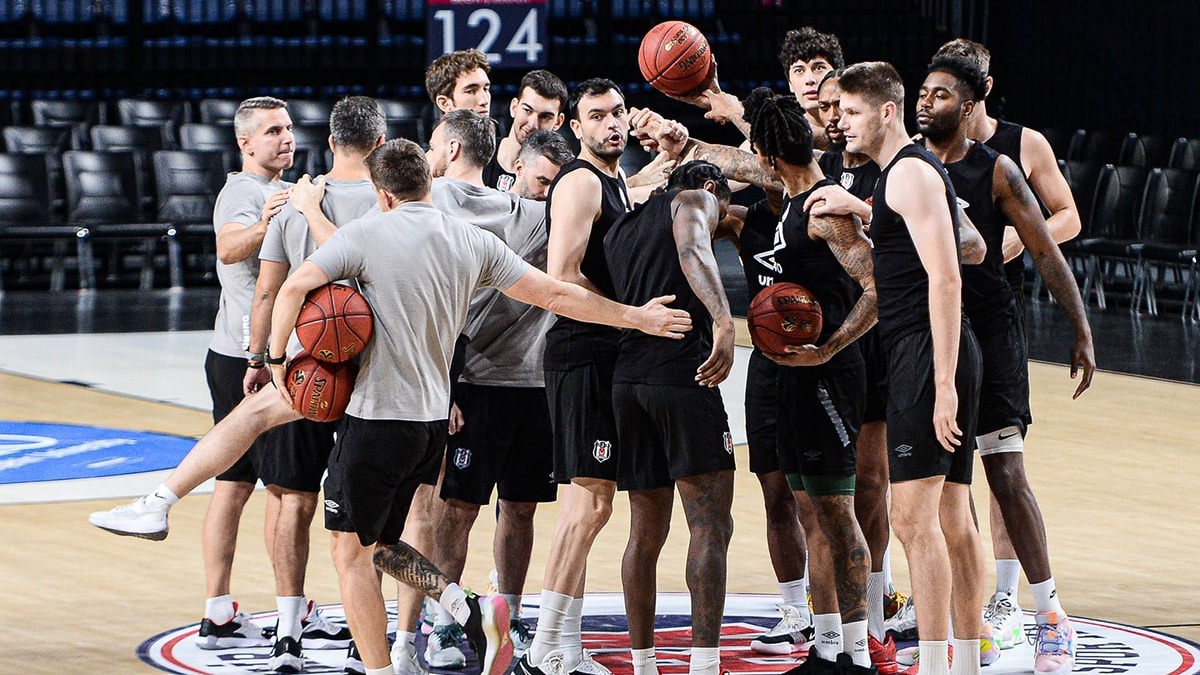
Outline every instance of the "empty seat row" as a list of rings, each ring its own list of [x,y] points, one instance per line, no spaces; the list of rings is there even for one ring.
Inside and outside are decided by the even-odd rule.
[[[1058,157],[1070,161],[1156,168],[1179,168],[1191,170],[1200,170],[1200,139],[1175,137],[1170,135],[1146,134],[1060,129],[1048,129],[1043,132]]]

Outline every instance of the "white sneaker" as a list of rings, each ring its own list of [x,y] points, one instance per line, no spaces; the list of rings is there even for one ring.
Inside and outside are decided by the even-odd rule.
[[[884,625],[886,634],[891,634],[896,641],[908,641],[917,639],[917,614],[911,595],[892,618],[885,621]]]
[[[420,662],[414,643],[396,641],[393,645],[391,651],[391,658],[396,675],[429,675],[429,670]]]
[[[135,537],[158,541],[165,539],[168,534],[168,520],[169,506],[152,504],[148,495],[135,499],[131,504],[115,507],[107,511],[92,512],[89,516],[89,522],[95,526],[118,535]]]
[[[458,646],[465,637],[461,627],[456,624],[435,626],[429,637],[425,654],[425,660],[431,668],[459,669],[464,668],[466,661],[465,655],[459,646]]]
[[[751,649],[756,652],[765,654],[788,655],[794,651],[807,649],[813,643],[815,630],[810,616],[798,607],[787,605],[778,605],[779,609],[783,615],[780,621],[769,631],[751,641]]]
[[[587,649],[583,649],[583,658],[579,665],[571,671],[572,675],[612,675],[612,671],[595,660],[591,652]]]
[[[514,658],[520,658],[527,651],[533,640],[533,635],[529,625],[526,621],[514,618],[510,620],[510,638],[513,646]]]
[[[253,622],[249,616],[238,610],[238,604],[234,603],[234,617],[224,624],[217,624],[208,618],[203,618],[196,639],[197,646],[202,649],[221,649],[271,646],[272,642],[265,630]]]
[[[990,599],[983,612],[983,622],[991,626],[993,639],[1002,650],[1010,649],[1025,642],[1025,636],[1023,627],[1024,615],[1014,596],[1006,593],[995,593]]]
[[[304,647],[310,649],[347,649],[353,640],[349,628],[335,623],[326,617],[315,602],[309,601],[307,611],[301,622],[302,629],[301,636]]]

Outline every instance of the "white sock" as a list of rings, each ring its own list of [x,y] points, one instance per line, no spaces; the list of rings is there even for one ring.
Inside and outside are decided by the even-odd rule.
[[[634,675],[658,675],[655,648],[651,647],[644,649],[631,649],[631,658],[634,671]]]
[[[309,616],[310,609],[315,612],[317,608],[315,603],[310,606],[310,602],[306,595],[300,595],[299,618],[301,622]]]
[[[815,642],[813,647],[822,659],[829,661],[836,661],[837,655],[842,652],[843,648],[842,626],[840,614],[832,613],[830,614],[818,614],[814,615]]]
[[[462,625],[466,624],[470,615],[470,608],[466,602],[467,596],[458,584],[450,582],[440,596],[439,603],[440,610],[435,621],[435,625],[447,625],[456,621]],[[443,612],[449,615],[450,620],[443,622]]]
[[[161,506],[161,508],[168,509],[177,503],[181,499],[164,483],[158,486],[153,492],[145,496],[145,503],[149,506]]]
[[[392,664],[388,664],[387,666],[379,668],[365,668],[365,675],[396,675]]]
[[[1036,608],[1038,612],[1055,612],[1061,615],[1066,615],[1059,601],[1053,577],[1052,576],[1045,581],[1037,584],[1031,584],[1031,589],[1034,595]]]
[[[1019,560],[1011,559],[998,559],[995,561],[996,575],[996,593],[1002,593],[1010,595],[1016,595],[1020,578],[1021,568]]]
[[[559,647],[562,628],[573,598],[568,595],[557,593],[547,589],[542,589],[537,621],[537,629],[527,655],[530,663],[534,665],[540,665],[549,652]]]
[[[807,598],[811,593],[811,588],[809,570],[809,566],[806,561],[805,571],[801,579],[805,593],[803,605],[807,607]],[[806,559],[807,561],[807,553],[806,555]]]
[[[842,638],[843,644],[842,652],[850,655],[854,664],[868,668],[871,664],[868,646],[868,632],[867,621],[856,621],[842,624],[842,630],[843,634]]]
[[[920,675],[949,675],[948,658],[948,641],[930,641],[920,640],[919,648]],[[967,660],[974,660],[978,667],[978,645],[975,653],[968,655]]]
[[[415,644],[416,634],[415,632],[397,631],[396,636],[396,643],[401,644],[406,644],[411,650],[415,651]]]
[[[885,632],[884,623],[884,599],[886,591],[886,576],[884,572],[870,572],[868,580],[866,599],[867,607],[867,621],[869,634],[878,640],[883,641]]]
[[[508,603],[510,615],[510,620],[515,620],[520,618],[521,612],[521,596],[518,594],[498,594]]]
[[[235,614],[234,602],[230,594],[220,596],[206,599],[204,617],[209,619],[214,623],[219,625],[227,623],[232,620]]]
[[[303,601],[303,596],[277,596],[278,622],[276,633],[277,638],[288,637],[299,638],[301,633],[301,618],[305,613],[301,608],[307,606]]]
[[[720,671],[720,647],[693,647],[691,650],[691,656],[689,664],[689,675],[719,675]]]
[[[980,664],[978,656],[980,648],[980,639],[965,639],[952,638],[950,641],[955,655],[950,668],[951,675],[980,675]],[[922,672],[924,667],[922,662]]]
[[[806,583],[803,577],[799,579],[780,583],[779,586],[783,604],[799,608],[807,608]]]
[[[581,633],[583,598],[572,598],[561,628],[559,646],[564,652],[564,670],[569,673],[582,662],[583,657]]]
[[[894,588],[894,583],[891,566],[890,545],[884,552],[883,557],[882,572],[884,573],[886,586],[885,587],[889,592]]]

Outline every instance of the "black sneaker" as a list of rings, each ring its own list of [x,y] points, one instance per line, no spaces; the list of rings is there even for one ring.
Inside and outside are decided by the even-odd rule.
[[[528,654],[523,654],[518,660],[513,671],[513,675],[547,675],[538,666],[533,664],[530,660]]]
[[[864,666],[854,665],[851,655],[846,653],[840,653],[837,658],[837,666],[839,671],[844,675],[878,675],[878,671],[874,665]]]
[[[784,675],[842,675],[843,671],[840,668],[838,663],[826,660],[817,655],[816,650],[810,649],[806,660],[799,665],[785,672]]]
[[[272,672],[283,673],[300,673],[303,668],[303,660],[300,641],[290,636],[285,636],[277,640],[268,662],[268,667]]]
[[[356,646],[352,641],[348,648],[347,656],[344,667],[344,672],[347,675],[365,675],[366,670]]]

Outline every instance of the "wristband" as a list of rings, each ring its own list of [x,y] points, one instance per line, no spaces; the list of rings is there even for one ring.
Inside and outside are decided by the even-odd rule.
[[[271,365],[283,365],[286,361],[286,353],[285,353],[278,357],[271,357],[268,352],[265,356],[264,360],[266,364]]]

